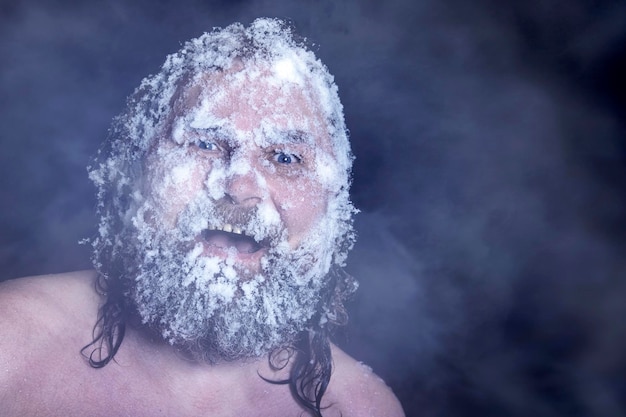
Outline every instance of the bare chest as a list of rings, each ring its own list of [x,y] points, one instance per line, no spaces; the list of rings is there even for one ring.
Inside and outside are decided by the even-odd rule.
[[[264,381],[256,374],[245,379],[226,373],[219,373],[198,379],[198,374],[190,374],[188,378],[158,368],[145,368],[122,358],[117,362],[112,362],[101,369],[94,369],[78,356],[77,360],[58,361],[53,365],[32,367],[22,380],[14,398],[19,415],[78,416],[110,417],[115,416],[151,417],[166,416],[210,416],[214,417],[245,416],[300,416],[303,410],[294,402],[286,385],[275,385]]]

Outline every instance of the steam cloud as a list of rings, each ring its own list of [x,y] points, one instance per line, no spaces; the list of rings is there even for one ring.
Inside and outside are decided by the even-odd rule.
[[[136,2],[132,6],[120,0],[99,5],[56,2],[3,3],[0,9],[0,118],[2,122],[0,164],[0,279],[90,267],[88,247],[77,245],[79,239],[95,234],[94,195],[85,168],[106,135],[111,118],[122,110],[125,98],[145,75],[156,72],[165,55],[212,27],[267,16],[290,17],[299,32],[316,44],[316,53],[337,79],[356,156],[353,198],[362,212],[355,223],[360,236],[348,269],[362,284],[352,307],[351,325],[339,340],[346,350],[373,367],[396,391],[409,416],[487,415],[532,416],[588,415],[619,416],[626,412],[624,385],[626,330],[620,322],[625,313],[624,212],[626,181],[622,125],[624,92],[612,71],[624,70],[622,45],[626,36],[626,8],[620,2],[548,1],[509,2],[413,1],[334,1],[304,2],[244,1]]]

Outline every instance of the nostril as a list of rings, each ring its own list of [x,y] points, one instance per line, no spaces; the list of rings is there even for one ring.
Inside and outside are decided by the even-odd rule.
[[[224,196],[224,200],[229,204],[243,206],[254,206],[261,203],[262,199],[260,197],[252,196],[247,196],[243,194],[239,193],[230,192],[226,191]]]
[[[235,204],[239,204],[238,203],[233,197],[230,193],[226,192],[224,198],[225,199],[227,203],[235,205]]]

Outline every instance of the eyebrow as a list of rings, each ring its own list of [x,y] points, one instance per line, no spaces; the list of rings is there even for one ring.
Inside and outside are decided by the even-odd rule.
[[[288,130],[284,131],[277,131],[280,141],[284,141],[291,144],[310,144],[314,143],[314,138],[311,134],[301,130]],[[269,139],[274,135],[271,135]],[[279,142],[277,141],[271,141],[274,142]]]
[[[229,133],[228,129],[225,128],[221,126],[199,127],[195,127],[190,125],[189,127],[192,131],[197,132],[206,133],[217,134],[221,136],[227,136]]]
[[[315,142],[314,138],[311,134],[299,129],[291,130],[277,131],[279,138],[291,144],[311,144]],[[189,126],[194,131],[200,133],[206,133],[226,138],[233,137],[234,135],[232,130],[226,127],[220,126],[197,127]],[[271,139],[274,135],[270,135],[267,139]]]

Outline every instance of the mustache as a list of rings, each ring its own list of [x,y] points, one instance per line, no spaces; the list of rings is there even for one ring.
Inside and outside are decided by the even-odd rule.
[[[252,238],[258,242],[263,242],[267,246],[274,246],[284,236],[285,228],[281,220],[277,222],[273,222],[267,218],[267,214],[257,205],[246,206],[235,203],[227,197],[216,200],[212,200],[211,216],[208,220],[209,227],[219,228],[226,224],[230,224],[234,228],[240,229],[246,235]],[[281,216],[277,216],[279,220]]]
[[[286,229],[278,212],[271,212],[276,208],[253,205],[243,205],[234,203],[227,198],[213,199],[205,194],[194,199],[183,208],[178,215],[175,230],[169,229],[178,239],[186,241],[193,241],[206,230],[236,230],[252,238],[257,242],[265,242],[275,247],[286,236]],[[232,229],[224,227],[228,224]],[[161,225],[156,225],[157,229]]]
[[[248,207],[239,205],[232,202],[225,198],[213,202],[214,207],[213,212],[217,220],[223,223],[228,223],[232,225],[245,225],[259,218],[258,214],[259,210],[257,206]]]

